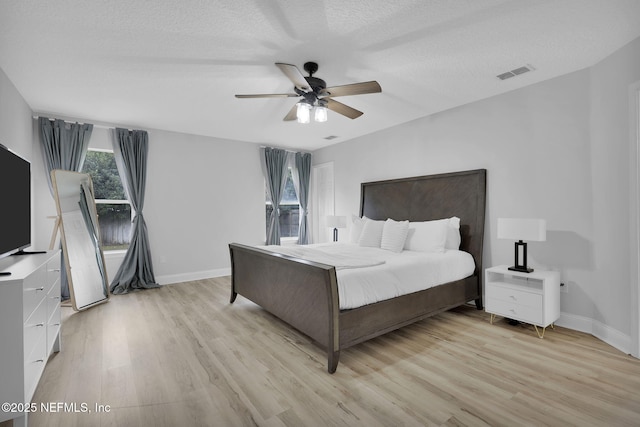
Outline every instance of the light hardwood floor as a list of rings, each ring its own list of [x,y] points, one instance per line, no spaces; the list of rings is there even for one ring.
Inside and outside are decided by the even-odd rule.
[[[355,426],[415,426],[552,425],[605,426],[640,425],[640,362],[589,335],[557,327],[540,340],[531,326],[510,326],[501,319],[491,325],[487,314],[470,306],[442,314],[343,351],[336,374],[327,374],[325,352],[300,334],[242,297],[229,305],[229,277],[167,286],[123,296],[113,296],[110,302],[76,314],[67,307],[63,314],[62,351],[50,359],[33,401],[76,404],[81,412],[83,402],[91,412],[31,413],[29,426]],[[109,412],[95,412],[95,404],[108,406]]]

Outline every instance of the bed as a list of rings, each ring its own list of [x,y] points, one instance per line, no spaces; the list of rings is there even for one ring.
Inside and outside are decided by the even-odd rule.
[[[475,302],[477,308],[482,310],[482,258],[485,215],[486,169],[475,170],[363,183],[361,187],[360,215],[375,220],[408,220],[414,222],[456,217],[460,218],[460,250],[470,253],[475,264],[474,272],[467,277],[426,289],[355,308],[341,310],[336,269],[333,265],[311,261],[250,246],[234,243],[229,244],[232,276],[230,303],[234,302],[238,294],[250,300],[314,340],[327,351],[327,369],[330,374],[336,371],[341,350],[471,301]]]

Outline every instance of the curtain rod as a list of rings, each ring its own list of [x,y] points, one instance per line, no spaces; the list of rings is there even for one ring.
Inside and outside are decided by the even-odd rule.
[[[49,119],[51,121],[59,120],[63,120],[65,123],[72,124],[78,123],[79,124],[86,124],[88,123],[84,123],[72,121],[61,119],[56,119],[48,117],[33,115],[33,119],[38,119],[41,117]],[[94,128],[110,129],[114,129],[121,126],[108,126],[104,125],[92,124]],[[131,130],[133,129],[129,129],[127,130]],[[120,127],[123,128],[125,127]]]
[[[290,153],[311,153],[308,151],[293,151],[288,149],[276,147],[268,146],[264,145],[260,145],[259,148],[275,148],[283,150]]]

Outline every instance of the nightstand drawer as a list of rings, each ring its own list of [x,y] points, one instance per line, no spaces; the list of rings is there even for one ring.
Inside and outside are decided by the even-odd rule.
[[[487,300],[495,300],[532,308],[536,310],[540,311],[542,307],[542,303],[543,299],[541,294],[514,289],[508,287],[498,286],[489,283],[486,288],[486,294]]]
[[[486,311],[488,312],[528,323],[535,324],[542,326],[542,316],[543,314],[540,308],[540,306],[536,307],[522,305],[511,302],[498,300],[486,300]]]

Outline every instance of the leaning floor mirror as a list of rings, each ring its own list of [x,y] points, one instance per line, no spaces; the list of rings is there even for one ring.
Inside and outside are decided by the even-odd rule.
[[[79,311],[108,301],[109,291],[103,252],[101,248],[101,240],[92,182],[88,174],[62,170],[52,170],[51,175],[58,216],[58,220],[71,301],[74,310]]]

